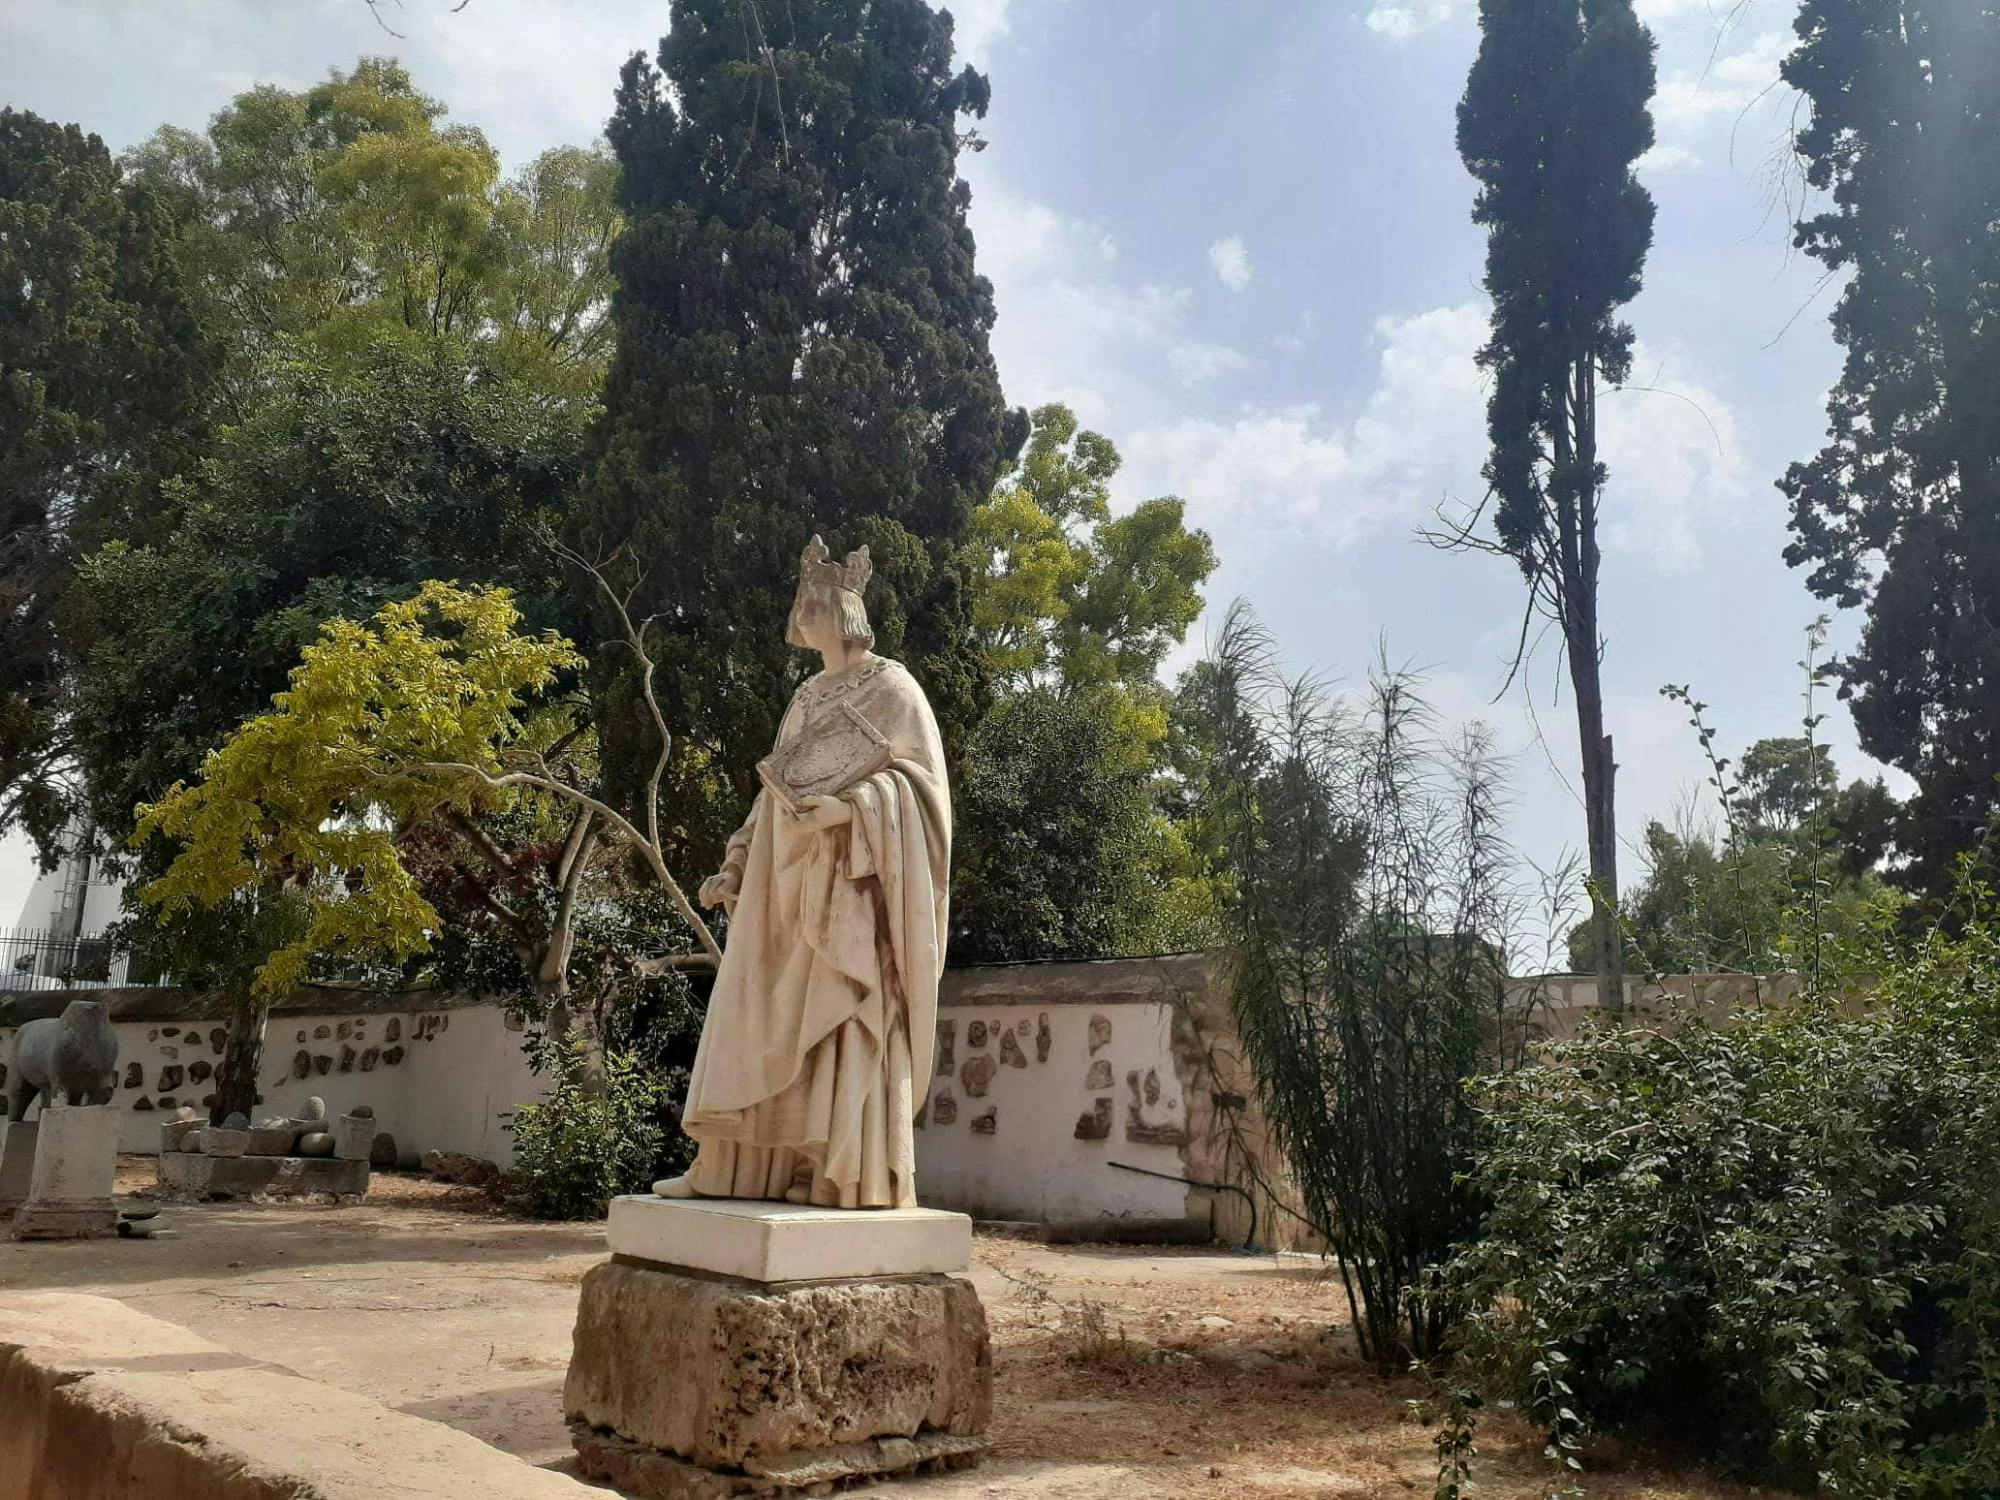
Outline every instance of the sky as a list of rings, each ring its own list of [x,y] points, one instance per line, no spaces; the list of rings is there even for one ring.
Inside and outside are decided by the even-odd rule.
[[[1453,147],[1454,109],[1477,44],[1476,0],[971,0],[953,7],[959,51],[993,83],[982,151],[964,157],[980,268],[996,285],[995,357],[1011,404],[1064,400],[1124,453],[1117,503],[1175,493],[1217,543],[1209,613],[1176,662],[1191,661],[1229,600],[1247,598],[1292,666],[1354,686],[1378,658],[1421,667],[1441,716],[1490,722],[1512,765],[1512,837],[1527,869],[1553,869],[1584,840],[1575,722],[1559,655],[1546,642],[1504,692],[1525,594],[1511,562],[1429,549],[1417,529],[1480,498],[1484,437],[1482,237],[1468,217],[1474,189]],[[1788,242],[1799,186],[1784,148],[1796,102],[1777,80],[1791,13],[1775,0],[1637,0],[1658,41],[1657,144],[1640,169],[1659,206],[1655,244],[1629,317],[1639,338],[1632,387],[1602,399],[1603,456],[1610,470],[1602,593],[1608,726],[1615,739],[1626,882],[1638,875],[1640,831],[1698,793],[1705,770],[1694,735],[1660,686],[1686,682],[1708,705],[1725,754],[1765,735],[1799,732],[1805,626],[1824,609],[1783,561],[1787,508],[1773,481],[1822,441],[1825,395],[1840,367],[1825,321],[1836,290]],[[622,59],[656,44],[668,11],[653,0],[381,0],[391,36],[359,0],[0,0],[0,101],[85,126],[122,150],[165,122],[195,128],[253,82],[305,87],[364,53],[399,55],[456,119],[482,128],[509,165],[600,134]],[[1845,774],[1872,774],[1843,707],[1828,701],[1827,737]],[[0,857],[0,921],[19,904],[26,864]],[[1832,644],[1851,641],[1858,621],[1836,616]]]

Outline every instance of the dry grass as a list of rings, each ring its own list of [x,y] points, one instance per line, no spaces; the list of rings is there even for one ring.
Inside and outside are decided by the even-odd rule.
[[[1007,1294],[988,1298],[996,1345],[995,1457],[1041,1463],[1118,1464],[1145,1477],[1128,1495],[1429,1496],[1435,1480],[1434,1432],[1411,1414],[1425,1388],[1413,1378],[1383,1379],[1356,1356],[1339,1281],[1302,1259],[1245,1259],[1236,1273],[1213,1275],[1214,1256],[1192,1257],[1181,1275],[1170,1252],[1096,1248],[1065,1251],[981,1237],[975,1263],[1001,1278]],[[1625,1500],[1746,1500],[1766,1493],[1663,1464],[1654,1455],[1606,1453],[1584,1479],[1586,1494]],[[1538,1500],[1550,1490],[1539,1438],[1518,1421],[1504,1419],[1483,1427],[1476,1472],[1481,1500]]]

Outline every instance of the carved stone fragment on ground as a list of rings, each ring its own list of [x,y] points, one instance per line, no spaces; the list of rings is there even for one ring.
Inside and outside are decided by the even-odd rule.
[[[984,1097],[987,1093],[989,1083],[997,1071],[997,1066],[990,1055],[980,1054],[969,1058],[961,1066],[959,1072],[960,1081],[969,1097]]]

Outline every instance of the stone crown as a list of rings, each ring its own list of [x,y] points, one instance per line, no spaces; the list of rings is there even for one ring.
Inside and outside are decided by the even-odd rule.
[[[832,563],[829,550],[820,535],[815,534],[802,552],[800,567],[800,587],[814,585],[845,590],[858,595],[862,593],[872,573],[872,562],[866,545],[848,554],[843,563]]]

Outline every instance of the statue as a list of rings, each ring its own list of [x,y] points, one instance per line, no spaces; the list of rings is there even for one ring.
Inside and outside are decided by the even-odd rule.
[[[8,1116],[20,1122],[38,1095],[46,1102],[101,1106],[113,1097],[119,1046],[104,1001],[74,1000],[67,1005],[59,1018],[47,1017],[24,1022],[16,1034],[13,1063],[8,1085]]]
[[[828,1207],[913,1208],[913,1113],[930,1072],[938,986],[946,941],[951,814],[940,736],[924,693],[903,665],[876,655],[862,596],[872,568],[865,546],[836,565],[817,535],[804,552],[786,641],[821,653],[825,668],[800,687],[782,720],[774,752],[758,768],[764,783],[743,826],[729,840],[722,870],[702,885],[702,904],[727,908],[731,923],[689,1085],[682,1123],[700,1149],[688,1173],[654,1184],[659,1196],[766,1199]]]

